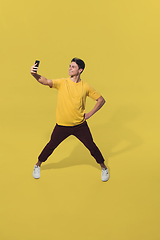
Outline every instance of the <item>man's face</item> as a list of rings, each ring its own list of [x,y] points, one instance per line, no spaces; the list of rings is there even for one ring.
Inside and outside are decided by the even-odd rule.
[[[74,76],[78,76],[82,71],[82,69],[79,69],[78,65],[74,62],[70,62],[72,63],[69,65],[69,74],[72,78]]]

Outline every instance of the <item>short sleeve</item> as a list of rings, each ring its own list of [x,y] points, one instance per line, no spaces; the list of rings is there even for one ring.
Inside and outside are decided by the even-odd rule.
[[[52,88],[54,88],[59,89],[62,81],[62,79],[56,79],[52,80],[53,84]]]
[[[88,85],[87,88],[87,96],[93,99],[93,100],[97,100],[100,96],[101,98],[101,96],[93,87],[88,84],[86,85]]]

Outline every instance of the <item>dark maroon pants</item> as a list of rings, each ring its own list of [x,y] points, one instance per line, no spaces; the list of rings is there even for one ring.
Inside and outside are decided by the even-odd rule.
[[[41,153],[38,158],[40,162],[45,162],[47,159],[52,153],[57,146],[65,139],[69,136],[72,135],[79,139],[83,144],[87,147],[91,154],[99,164],[104,162],[104,159],[100,151],[94,142],[90,131],[86,121],[85,122],[79,125],[73,126],[61,126],[57,124],[56,125],[52,133],[50,141],[47,144]]]

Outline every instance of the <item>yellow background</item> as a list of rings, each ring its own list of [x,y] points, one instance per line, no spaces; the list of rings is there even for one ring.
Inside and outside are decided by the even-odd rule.
[[[0,13],[0,61],[1,73],[0,100],[1,104],[0,111],[0,141],[1,145],[0,158],[1,162],[0,173],[0,237],[4,240],[17,240],[24,239],[37,240],[67,239],[86,240],[90,239],[95,240],[103,239],[114,240],[121,239],[126,240],[160,240],[159,230],[160,214],[160,176],[159,172],[160,166],[159,141],[160,129],[159,93],[160,25],[160,4],[158,0],[129,0],[69,1],[62,0],[56,1],[37,1],[23,0],[7,1],[1,0]],[[79,141],[73,137],[69,138],[58,147],[41,169],[41,179],[35,180],[32,175],[33,168],[39,154],[49,139],[55,123],[55,115],[57,92],[39,84],[30,74],[30,68],[36,59],[40,59],[39,73],[48,78],[55,78],[68,77],[68,66],[73,57],[82,58],[86,63],[86,69],[82,75],[82,79],[92,85],[96,90],[100,92],[107,102],[101,110],[88,120],[95,141],[105,157],[107,165],[110,171],[110,180],[104,184],[100,179],[101,171],[99,166]],[[88,98],[86,112],[90,111],[96,103]]]

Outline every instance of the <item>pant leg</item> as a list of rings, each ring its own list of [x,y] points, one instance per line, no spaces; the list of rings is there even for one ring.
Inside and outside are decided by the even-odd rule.
[[[82,123],[83,124],[77,126],[74,130],[73,135],[76,137],[87,147],[91,154],[99,164],[104,162],[104,159],[99,149],[96,145],[93,140],[92,135],[88,126],[87,122],[86,122]]]
[[[52,153],[59,144],[70,135],[71,135],[70,133],[70,129],[68,128],[66,128],[62,126],[60,126],[56,124],[56,125],[52,133],[50,141],[49,141],[42,151],[38,158],[39,161],[44,162],[47,160],[47,159]]]

